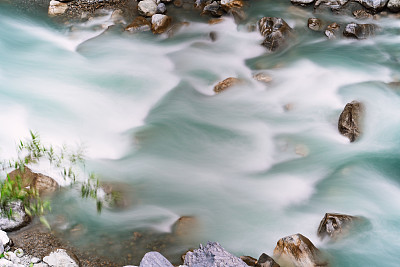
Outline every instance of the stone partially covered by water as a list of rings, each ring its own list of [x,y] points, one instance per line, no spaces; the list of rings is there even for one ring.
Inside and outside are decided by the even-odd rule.
[[[351,142],[355,141],[359,136],[360,134],[360,127],[362,111],[362,105],[361,103],[356,101],[352,101],[351,103],[346,104],[345,108],[344,109],[340,115],[338,123],[338,129],[341,134],[347,137],[348,137]]]
[[[149,252],[145,254],[140,263],[140,267],[173,267],[173,265],[162,255],[158,252]]]
[[[274,257],[278,263],[284,266],[307,267],[323,266],[327,266],[327,264],[324,260],[320,252],[308,238],[300,234],[294,234],[296,235],[287,236],[279,240],[274,250]]]
[[[125,29],[125,31],[131,32],[133,33],[149,31],[151,30],[151,24],[145,17],[139,16],[133,20],[131,24],[128,25]]]
[[[382,10],[385,7],[389,0],[356,0],[365,7],[373,11],[373,12],[377,12]]]
[[[338,35],[340,29],[340,25],[337,23],[335,22],[329,25],[328,25],[324,33],[328,38],[329,39],[335,39],[339,36]]]
[[[263,253],[259,258],[255,266],[258,267],[280,267],[280,265],[276,263],[274,259],[267,255],[268,254]]]
[[[195,250],[192,252],[187,252],[185,257],[184,264],[190,267],[215,267],[226,266],[245,267],[249,267],[246,263],[239,258],[231,254],[224,249],[219,243],[215,242],[208,242],[206,246],[200,245],[200,248]]]
[[[309,28],[314,31],[318,31],[322,30],[322,20],[318,18],[309,18],[308,21],[308,28]]]
[[[356,221],[360,221],[362,219],[359,217],[342,214],[332,213],[326,213],[324,217],[321,221],[317,233],[320,238],[323,239],[327,236],[334,240],[344,235],[348,234],[351,228]]]
[[[232,77],[228,77],[230,78],[225,79],[217,84],[216,86],[215,84],[214,91],[216,93],[220,93],[231,87],[240,84],[242,81],[240,79]]]
[[[142,0],[144,1],[140,1],[138,5],[138,10],[140,14],[144,16],[149,17],[153,16],[157,11],[157,5],[155,1],[153,0]]]
[[[343,34],[346,38],[347,37],[359,39],[365,39],[369,37],[374,35],[376,27],[375,25],[371,24],[364,24],[350,23],[346,25]]]
[[[259,24],[259,30],[262,36],[265,38],[262,44],[270,51],[274,51],[281,47],[286,43],[288,38],[292,35],[292,30],[290,26],[281,18],[273,17],[264,17],[259,20],[258,26]]]
[[[161,14],[156,14],[152,16],[152,23],[151,21],[152,26],[151,28],[153,33],[158,34],[160,34],[166,31],[170,25],[172,20],[169,16]]]

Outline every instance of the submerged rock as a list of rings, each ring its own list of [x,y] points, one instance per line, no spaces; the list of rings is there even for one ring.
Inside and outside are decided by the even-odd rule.
[[[253,74],[253,78],[258,81],[261,82],[268,84],[268,83],[272,82],[272,77],[265,73],[260,72],[262,73],[258,73],[254,75]]]
[[[360,129],[362,110],[362,105],[361,103],[356,101],[352,101],[351,103],[346,104],[345,108],[344,109],[340,115],[338,123],[338,129],[341,134],[347,137],[348,137],[351,142],[355,141],[359,136],[360,134]]]
[[[152,26],[151,28],[153,33],[158,34],[160,34],[166,31],[170,25],[171,23],[171,17],[164,15],[160,14],[156,14],[152,16]]]
[[[79,267],[79,263],[76,258],[74,259],[68,254],[66,250],[62,249],[57,249],[57,250],[50,253],[50,255],[46,256],[43,258],[43,262],[47,263],[50,267]]]
[[[223,15],[224,13],[220,5],[217,1],[214,1],[209,4],[208,4],[203,8],[202,15],[207,14],[211,14],[212,16],[219,17]]]
[[[322,30],[322,23],[321,19],[315,18],[309,18],[308,21],[308,28],[309,28],[314,31],[318,31]]]
[[[58,183],[55,180],[48,176],[38,173],[33,172],[27,167],[25,167],[23,171],[22,171],[18,169],[11,172],[8,175],[11,180],[16,180],[18,176],[19,177],[21,178],[22,186],[23,187],[27,187],[34,188],[38,191],[40,195],[53,192],[57,190],[59,187]]]
[[[274,256],[278,262],[283,264],[283,266],[308,267],[323,266],[327,266],[327,263],[324,261],[320,251],[316,248],[310,240],[304,236],[300,234],[296,234],[294,235],[288,236],[281,239],[277,242],[277,245],[274,250]]]
[[[338,35],[340,29],[340,25],[335,22],[329,25],[328,25],[324,33],[328,38],[329,39],[336,39]]]
[[[317,233],[321,240],[327,236],[331,238],[331,239],[335,239],[348,233],[353,225],[355,221],[360,221],[362,218],[343,214],[331,213],[326,213],[324,217],[321,221]]]
[[[292,34],[292,30],[290,26],[281,18],[273,17],[265,17],[260,19],[258,24],[261,35],[265,38],[262,44],[270,51],[274,51],[281,47],[285,44],[287,40]]]
[[[399,12],[400,10],[400,0],[389,0],[388,4],[387,5],[388,9],[393,12]]]
[[[145,18],[141,16],[139,16],[134,19],[131,24],[128,25],[125,29],[125,31],[132,32],[134,33],[139,32],[150,31],[151,29],[151,23]]]
[[[240,256],[240,259],[245,262],[248,266],[256,266],[257,261],[258,260],[250,256]]]
[[[365,39],[371,36],[375,33],[376,26],[372,24],[364,24],[351,23],[347,24],[344,30],[343,35],[347,37],[359,39]]]
[[[176,221],[172,227],[172,232],[175,236],[182,237],[190,235],[198,229],[198,223],[195,217],[191,216],[182,216]]]
[[[173,265],[162,255],[158,252],[149,252],[145,254],[140,263],[140,266],[138,267],[173,267]]]
[[[246,263],[239,258],[231,254],[224,249],[219,243],[215,242],[208,242],[204,248],[201,244],[199,249],[197,249],[192,252],[186,252],[185,258],[184,265],[196,267],[201,267],[205,266],[210,267],[231,266],[240,267],[249,267]]]
[[[275,262],[271,257],[264,253],[259,257],[259,258],[256,265],[254,266],[259,267],[280,267],[280,265]]]
[[[214,87],[214,91],[215,93],[219,93],[233,86],[241,83],[242,81],[240,79],[232,77],[230,77],[220,82]]]

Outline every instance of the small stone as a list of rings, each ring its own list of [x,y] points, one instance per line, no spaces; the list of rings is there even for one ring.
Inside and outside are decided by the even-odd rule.
[[[171,17],[164,15],[160,14],[156,14],[152,16],[152,32],[155,34],[160,34],[166,31],[170,25],[172,20]]]
[[[257,261],[258,260],[250,256],[240,256],[240,259],[245,262],[248,266],[256,266]]]
[[[24,254],[23,250],[20,248],[19,248],[14,251],[14,252],[17,257],[21,258]]]
[[[4,246],[8,244],[10,240],[6,232],[5,232],[1,230],[0,231],[0,240],[1,242]]]
[[[159,3],[157,6],[157,13],[160,14],[164,14],[167,10],[166,5],[163,3]]]
[[[157,252],[149,252],[145,254],[140,263],[140,266],[138,267],[173,267],[173,266],[164,256]]]
[[[328,38],[329,39],[336,39],[339,31],[340,29],[340,25],[335,22],[329,25],[328,25],[324,33]]]
[[[399,12],[400,10],[400,0],[389,0],[389,3],[388,1],[387,7],[390,11],[395,12]]]
[[[114,24],[124,24],[125,22],[123,15],[123,11],[119,9],[118,9],[114,11],[113,12],[111,16],[111,18]]]
[[[139,16],[134,19],[132,23],[128,25],[125,29],[125,31],[133,32],[134,33],[139,32],[150,31],[151,29],[151,23],[145,18],[141,16]]]
[[[322,21],[320,19],[316,18],[309,18],[308,21],[308,28],[309,28],[314,31],[320,31],[322,28]]]
[[[267,83],[268,83],[272,82],[272,78],[267,74],[263,73],[258,73],[253,76],[254,79],[260,82]]]
[[[344,109],[340,115],[338,123],[338,129],[341,134],[349,138],[350,142],[354,141],[359,137],[360,133],[360,129],[362,110],[362,105],[361,103],[356,101],[352,101],[351,103],[346,104],[345,108]]]
[[[143,0],[138,3],[138,10],[140,14],[146,16],[146,17],[150,17],[157,13],[157,5],[155,1],[153,0]]]
[[[365,39],[369,37],[374,35],[376,27],[375,25],[371,24],[364,24],[350,23],[346,25],[343,34],[346,38],[347,37],[359,39]]]
[[[255,267],[280,267],[280,265],[275,262],[271,257],[264,253],[259,257],[259,258]]]
[[[176,236],[177,236],[181,237],[190,235],[198,229],[198,223],[195,217],[191,216],[182,216],[176,221],[172,227],[172,233]]]
[[[36,264],[34,263],[39,263],[40,261],[40,259],[36,257],[32,257],[30,260],[30,262]]]
[[[242,81],[240,79],[232,77],[230,77],[220,82],[214,87],[214,91],[215,93],[219,93],[235,85],[237,85],[241,83]]]
[[[353,226],[355,222],[363,220],[359,217],[353,216],[343,214],[333,213],[326,213],[324,217],[321,221],[317,233],[321,240],[327,236],[334,240],[347,234]]]
[[[66,3],[61,2],[53,0],[51,0],[48,9],[48,14],[51,16],[56,16],[64,14],[68,8],[68,4]]]
[[[0,259],[0,266],[3,267],[13,267],[14,264],[12,264],[14,263],[5,259]]]
[[[323,266],[327,266],[327,263],[323,260],[320,252],[312,243],[309,239],[304,236],[300,234],[294,234],[296,235],[287,236],[279,240],[274,250],[274,258],[277,259],[278,263],[282,262],[287,264],[283,265],[286,266],[291,263],[293,265],[299,267]]]
[[[274,51],[286,44],[287,40],[292,34],[292,29],[282,18],[272,17],[264,17],[260,19],[258,24],[261,35],[265,38],[262,44],[270,51]]]
[[[376,12],[380,11],[385,7],[389,0],[355,0],[358,2],[362,5],[368,9],[369,9],[374,12]]]
[[[291,0],[291,3],[294,4],[303,6],[312,4],[312,3],[316,1],[314,0]]]
[[[57,250],[50,253],[50,255],[44,257],[42,261],[53,267],[79,267],[79,263],[78,263],[68,255],[68,253],[63,249],[57,249]]]
[[[369,19],[374,17],[373,15],[362,9],[361,10],[357,10],[353,12],[353,16],[358,19]]]
[[[223,10],[222,10],[220,5],[217,1],[213,1],[212,3],[206,5],[203,10],[202,13],[202,15],[207,14],[211,14],[212,16],[219,17],[223,15],[224,14]]]
[[[227,11],[233,8],[242,8],[244,4],[242,0],[221,0],[221,7],[225,9]]]
[[[179,8],[183,6],[183,1],[181,0],[173,0],[173,4],[174,6]]]
[[[224,21],[224,19],[222,18],[213,18],[209,20],[208,23],[209,24],[211,25],[218,24]]]
[[[5,208],[6,212],[7,211],[12,208],[13,213],[11,219],[10,219],[6,216],[0,216],[0,229],[4,231],[14,231],[19,229],[25,226],[31,222],[31,218],[30,216],[26,214],[24,206],[22,202],[20,201],[13,201],[15,202],[8,203]],[[5,212],[4,210],[3,213]]]

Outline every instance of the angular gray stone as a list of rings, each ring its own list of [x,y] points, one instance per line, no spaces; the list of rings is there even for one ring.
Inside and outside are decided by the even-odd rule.
[[[364,24],[351,23],[347,24],[342,34],[346,37],[354,38],[359,39],[365,39],[369,37],[374,35],[376,28],[376,26],[372,24]]]
[[[400,10],[400,0],[389,0],[388,4],[387,5],[388,9],[393,12],[399,12]]]
[[[167,11],[166,7],[164,3],[159,3],[157,6],[157,13],[159,14],[163,14]]]
[[[373,11],[376,12],[380,11],[385,7],[389,0],[357,0],[357,2],[358,2],[364,6],[364,7]]]
[[[149,252],[145,254],[140,263],[140,266],[138,267],[173,267],[173,265],[162,255],[158,252]]]
[[[215,242],[208,242],[204,248],[201,244],[200,248],[195,250],[192,252],[187,252],[185,256],[184,265],[192,267],[215,267],[226,266],[245,267],[249,267],[246,263],[239,258],[231,254],[224,249],[219,243]]]
[[[281,18],[273,17],[264,17],[259,20],[258,26],[259,24],[259,30],[261,34],[265,38],[262,44],[270,51],[274,51],[285,44],[287,40],[292,34],[292,30],[290,26]]]

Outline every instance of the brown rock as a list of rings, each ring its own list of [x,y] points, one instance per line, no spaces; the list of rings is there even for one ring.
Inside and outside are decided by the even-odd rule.
[[[281,265],[285,266],[304,267],[327,266],[327,263],[323,260],[320,252],[312,243],[309,239],[299,233],[294,235],[288,236],[281,239],[277,243],[277,245],[274,250],[274,256]]]
[[[240,256],[240,259],[245,262],[248,266],[256,266],[257,261],[258,260],[250,256]]]
[[[369,13],[365,10],[363,9],[359,9],[361,10],[357,10],[353,12],[353,16],[358,19],[369,19],[374,17],[373,15]]]
[[[228,11],[233,8],[241,8],[245,5],[244,4],[242,0],[221,0],[221,7],[226,11]]]
[[[351,142],[355,141],[359,136],[360,134],[360,129],[362,110],[362,105],[361,103],[356,101],[352,101],[351,103],[346,104],[345,108],[344,109],[340,115],[338,123],[338,129],[341,134],[347,137],[348,137]]]
[[[175,222],[172,228],[172,232],[174,235],[179,237],[191,235],[194,232],[198,230],[198,222],[195,217],[191,216],[182,216]]]
[[[322,21],[320,19],[316,18],[309,18],[308,21],[308,28],[309,28],[314,31],[318,31],[322,30]]]
[[[342,34],[346,37],[360,39],[365,39],[369,37],[374,35],[376,28],[376,26],[372,24],[364,24],[351,23],[347,24]]]
[[[332,213],[326,213],[324,217],[321,221],[317,233],[321,240],[327,236],[334,240],[344,235],[348,234],[351,228],[356,221],[360,221],[363,220],[359,217],[342,214]]]
[[[211,25],[218,24],[224,21],[224,19],[222,18],[213,18],[209,20],[208,23],[209,24]]]
[[[40,195],[43,194],[50,193],[56,191],[59,187],[58,183],[55,180],[48,176],[39,173],[35,173],[31,171],[28,167],[24,167],[24,171],[18,170],[20,169],[15,170],[8,174],[8,175],[11,180],[15,180],[19,175],[20,179],[21,177],[22,187],[27,187],[34,188],[38,191]]]
[[[241,83],[242,81],[240,79],[232,77],[230,77],[220,82],[214,87],[214,91],[215,93],[219,93],[233,86]]]
[[[254,266],[259,267],[280,267],[280,265],[275,262],[271,257],[264,253],[259,257],[259,258],[256,265]]]
[[[150,31],[151,27],[151,23],[144,17],[140,16],[134,19],[132,23],[128,25],[125,29],[125,31],[134,32],[139,32]]]
[[[292,36],[292,29],[283,19],[275,17],[265,17],[260,19],[258,24],[261,35],[265,38],[262,44],[270,51],[274,51],[285,44],[286,44],[288,38]]]
[[[340,29],[339,23],[338,25],[335,21],[334,23],[331,24],[327,26],[327,27],[325,31],[325,35],[330,39],[335,39],[337,36]]]
[[[170,25],[172,20],[171,17],[164,15],[160,14],[156,14],[152,16],[152,24],[151,28],[153,33],[156,34],[160,34],[166,31]]]

